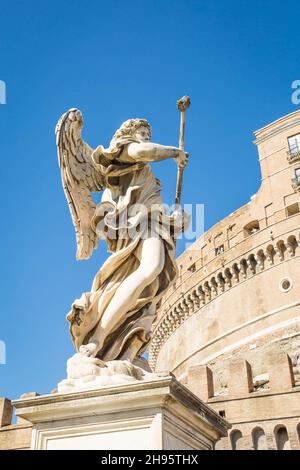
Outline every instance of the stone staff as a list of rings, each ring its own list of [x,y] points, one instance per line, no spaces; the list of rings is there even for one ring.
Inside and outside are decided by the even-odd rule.
[[[187,96],[183,96],[182,98],[177,101],[177,107],[181,114],[180,123],[180,127],[179,148],[184,151],[184,145],[185,123],[185,113],[186,111],[189,107],[191,103],[190,98]],[[178,166],[176,190],[175,203],[176,206],[180,204],[182,185],[183,172],[184,168],[179,166]]]

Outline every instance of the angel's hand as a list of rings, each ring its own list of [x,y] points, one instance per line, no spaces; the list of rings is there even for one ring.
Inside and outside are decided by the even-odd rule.
[[[188,161],[188,153],[184,152],[183,150],[179,150],[178,156],[175,158],[177,165],[181,168],[183,168],[187,165]]]
[[[191,218],[191,214],[187,212],[182,208],[179,206],[174,210],[172,214],[171,213],[174,223],[174,231],[176,239],[178,235],[184,231],[187,230],[190,224]]]

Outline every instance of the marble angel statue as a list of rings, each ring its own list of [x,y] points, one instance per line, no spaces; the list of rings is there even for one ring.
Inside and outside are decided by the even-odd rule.
[[[126,360],[137,365],[150,339],[151,326],[155,318],[156,306],[167,288],[175,281],[177,273],[175,258],[175,233],[182,231],[186,218],[183,212],[175,211],[171,214],[166,212],[162,203],[160,183],[154,176],[149,163],[173,158],[181,169],[187,164],[187,154],[178,148],[152,143],[150,126],[146,119],[128,119],[115,133],[108,148],[99,145],[95,150],[82,140],[81,132],[83,125],[82,113],[76,109],[71,109],[60,118],[56,128],[58,154],[64,191],[67,199],[75,228],[77,241],[77,259],[88,259],[97,246],[99,239],[105,239],[111,254],[96,275],[90,291],[75,300],[67,317],[70,324],[70,334],[78,354],[92,358],[97,365],[104,367],[109,361]],[[103,191],[101,202],[96,206],[91,193]]]

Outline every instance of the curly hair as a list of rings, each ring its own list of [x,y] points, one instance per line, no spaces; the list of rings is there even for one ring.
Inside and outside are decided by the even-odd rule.
[[[110,146],[111,146],[118,140],[128,136],[134,136],[138,129],[142,127],[146,127],[149,131],[151,136],[151,127],[149,123],[146,119],[134,118],[136,119],[129,119],[122,124],[120,128],[116,131],[111,141]]]

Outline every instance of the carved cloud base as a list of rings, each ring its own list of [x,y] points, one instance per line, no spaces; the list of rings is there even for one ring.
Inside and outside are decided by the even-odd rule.
[[[152,380],[159,378],[158,374],[150,372],[149,366],[149,372],[146,370],[148,363],[142,364],[143,368],[138,366],[127,360],[119,360],[104,362],[96,358],[87,356],[81,353],[77,353],[67,361],[67,378],[58,384],[57,389],[57,393],[70,393],[89,390],[98,389],[103,387],[121,385],[139,381]]]

